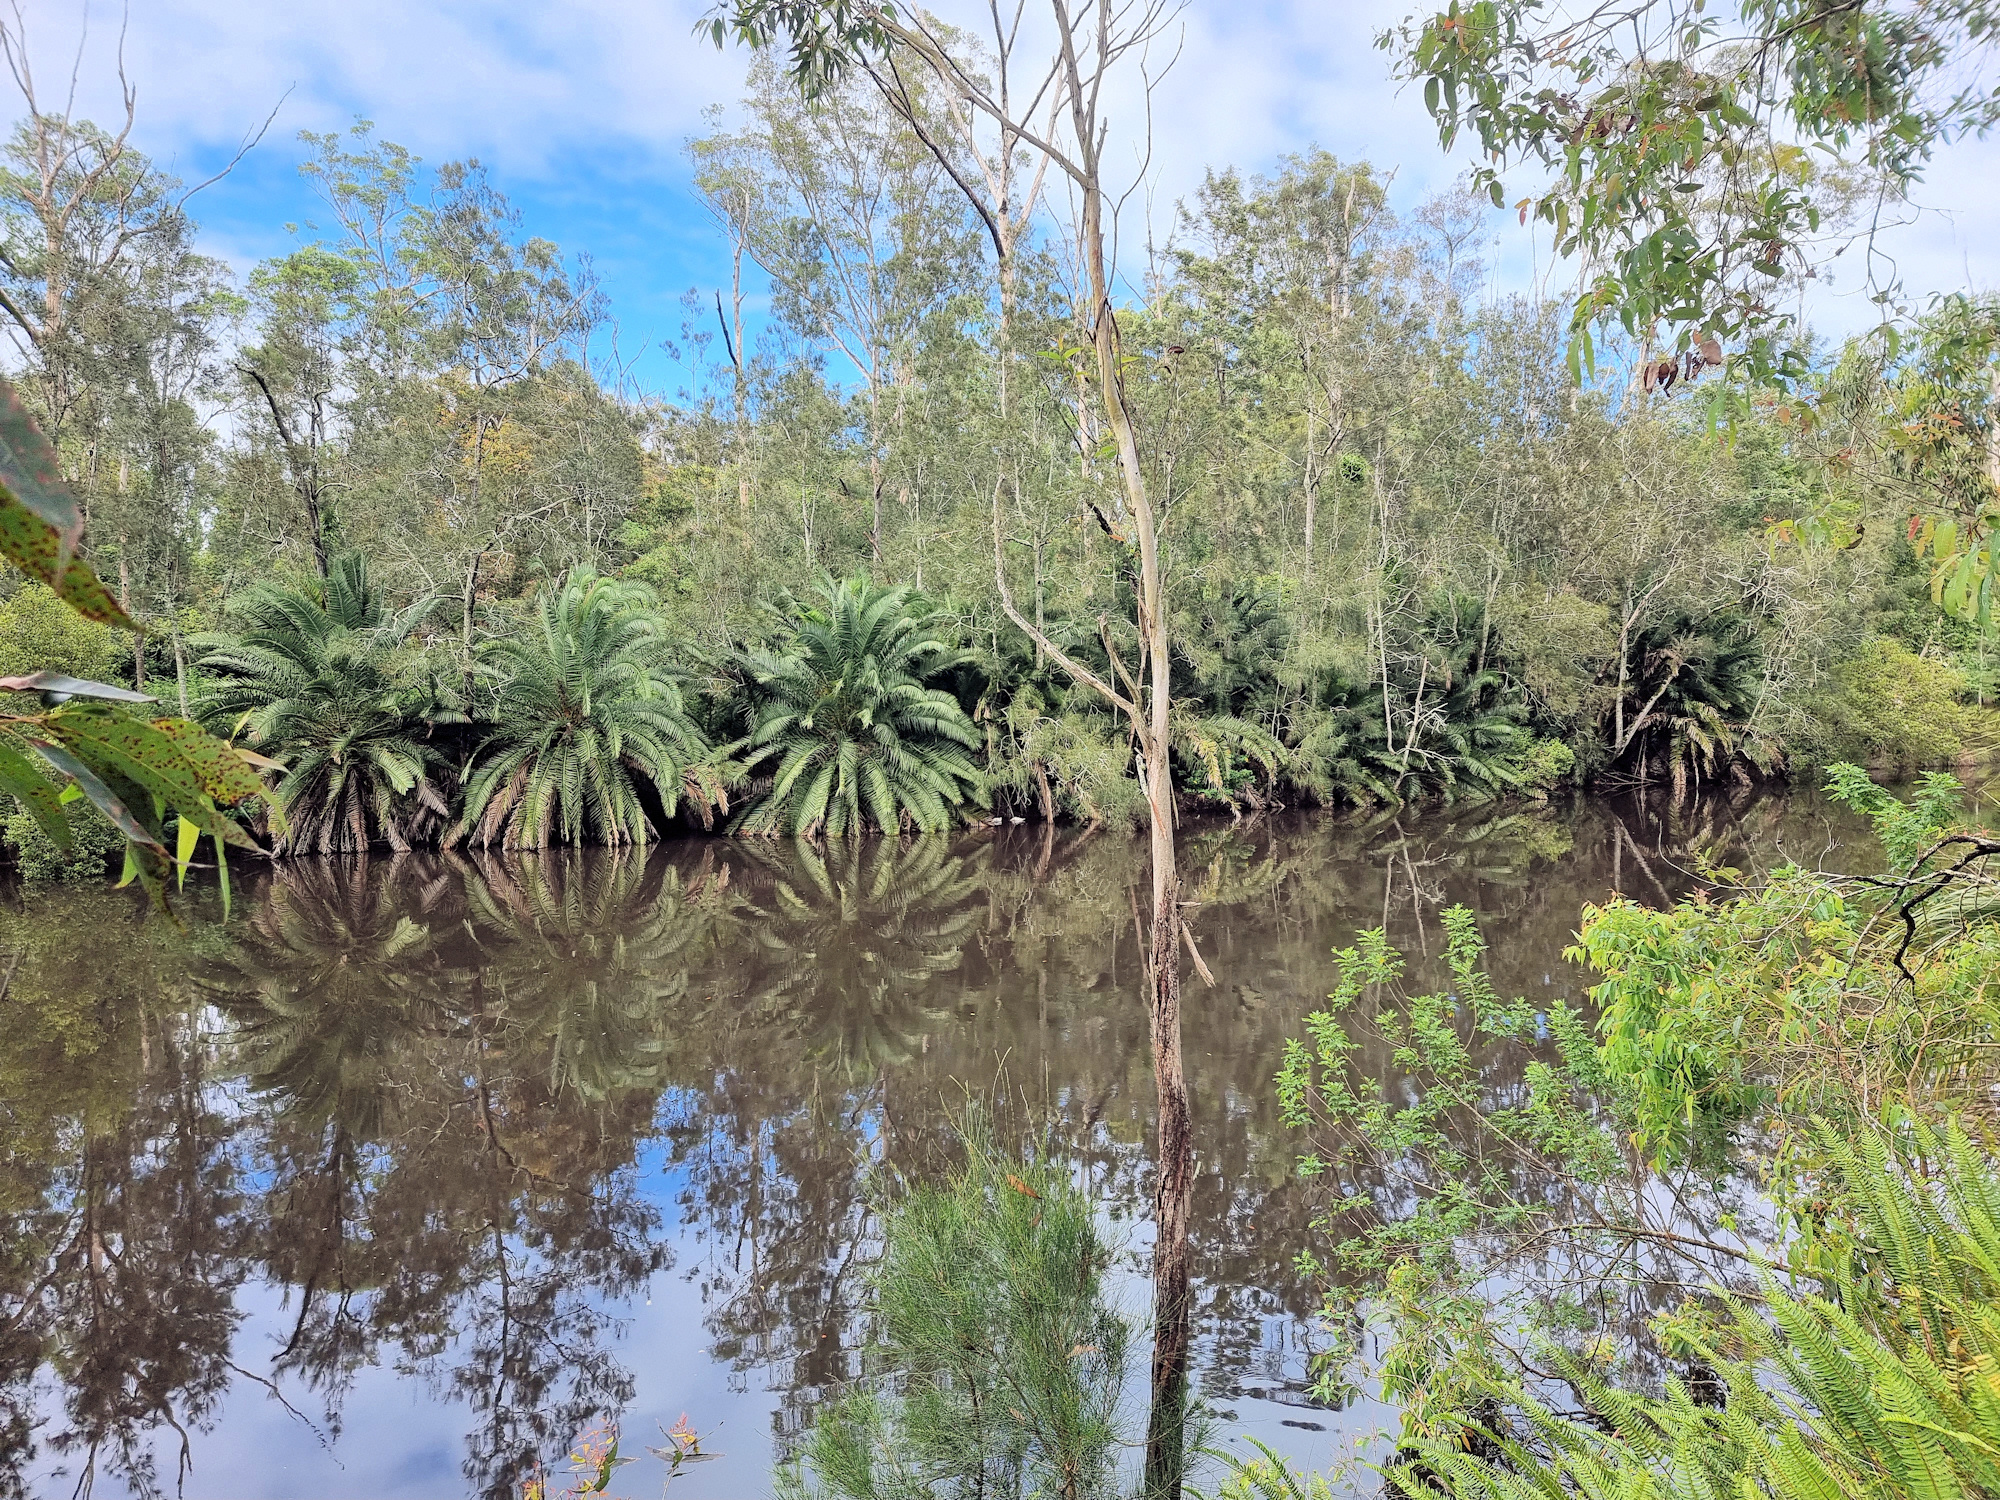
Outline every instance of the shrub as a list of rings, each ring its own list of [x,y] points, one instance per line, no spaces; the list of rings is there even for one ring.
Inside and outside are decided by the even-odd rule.
[[[205,691],[195,712],[208,727],[225,734],[243,733],[257,750],[287,763],[275,792],[290,825],[273,852],[358,851],[381,839],[400,849],[425,840],[442,825],[450,809],[440,788],[445,762],[428,739],[431,722],[460,715],[441,707],[436,684],[402,668],[395,653],[427,610],[423,605],[392,617],[374,589],[364,557],[351,551],[335,559],[325,583],[306,587],[260,584],[231,599],[227,610],[243,631],[195,638],[206,651],[201,666],[219,679]]]
[[[1808,737],[1807,750],[1817,761],[1852,760],[1883,767],[1910,768],[1951,764],[1961,754],[1976,725],[1976,713],[1960,701],[1966,680],[1951,664],[1912,652],[1899,642],[1878,637],[1835,669],[1830,684],[1807,702],[1817,727]]]
[[[0,605],[0,676],[22,675],[47,669],[90,680],[105,681],[112,677],[129,657],[129,642],[117,630],[81,616],[46,585],[30,582]]]
[[[987,1134],[967,1128],[965,1165],[938,1182],[918,1185],[880,1201],[883,1254],[870,1276],[875,1323],[860,1383],[820,1409],[794,1460],[779,1473],[777,1491],[788,1500],[923,1500],[940,1495],[1046,1496],[1053,1500],[1085,1500],[1114,1493],[1129,1324],[1110,1306],[1106,1276],[1112,1259],[1097,1209],[1066,1162],[1002,1156]]]
[[[73,800],[65,809],[72,830],[73,846],[68,852],[58,848],[27,811],[11,798],[7,802],[12,810],[4,821],[5,842],[13,848],[21,876],[32,881],[86,881],[104,878],[109,860],[124,849],[124,839],[107,819],[85,800]]]

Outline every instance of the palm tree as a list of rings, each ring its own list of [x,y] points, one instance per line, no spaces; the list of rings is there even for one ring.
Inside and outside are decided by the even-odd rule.
[[[703,731],[690,714],[668,669],[655,598],[648,588],[575,568],[559,586],[544,590],[523,633],[486,640],[480,648],[479,672],[493,684],[492,732],[475,753],[454,841],[522,849],[597,841],[609,845],[649,842],[655,831],[646,808],[647,792],[657,799],[658,816],[672,817],[685,796],[707,824],[715,810],[727,810],[726,777]]]
[[[907,587],[880,587],[856,578],[822,583],[823,607],[809,607],[787,597],[778,608],[793,632],[781,650],[754,650],[745,656],[757,704],[746,768],[775,764],[771,789],[738,816],[733,831],[811,837],[908,828],[929,832],[948,827],[952,808],[983,792],[983,780],[969,753],[982,742],[956,698],[930,683],[965,658],[938,635],[935,613]]]
[[[351,551],[334,559],[325,581],[302,587],[265,582],[234,597],[226,608],[243,629],[195,637],[203,669],[222,679],[205,692],[195,712],[204,725],[230,735],[244,734],[254,748],[287,764],[275,791],[288,825],[272,846],[274,854],[352,852],[383,840],[400,851],[427,840],[450,815],[441,786],[446,762],[429,737],[433,724],[463,720],[445,701],[439,682],[402,670],[396,653],[433,603],[427,600],[396,616],[389,613],[373,586],[363,555]]]

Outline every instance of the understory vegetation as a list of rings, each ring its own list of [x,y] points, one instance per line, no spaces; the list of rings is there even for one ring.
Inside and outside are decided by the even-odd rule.
[[[87,123],[29,118],[6,149],[17,166],[59,136],[79,164],[46,195],[6,176],[0,212],[52,258],[0,271],[33,333],[18,384],[88,513],[84,552],[146,634],[135,642],[75,618],[37,584],[0,583],[0,675],[47,667],[149,691],[283,767],[273,853],[647,841],[678,827],[807,836],[1018,817],[1129,825],[1143,812],[1130,734],[1114,710],[1005,619],[1001,587],[1053,646],[1113,686],[1133,660],[1134,549],[1060,247],[1023,231],[995,305],[975,213],[906,121],[860,80],[813,105],[760,60],[737,126],[690,144],[695,180],[740,268],[725,296],[690,300],[672,395],[640,395],[602,359],[608,309],[586,263],[533,236],[477,165],[426,167],[367,128],[301,139],[327,225],[234,285],[153,163]],[[1930,534],[1912,526],[1991,444],[1991,385],[1965,334],[1994,324],[1984,303],[1922,327],[1898,351],[1817,349],[1810,394],[1735,387],[1737,418],[1716,427],[1701,396],[1571,369],[1557,309],[1479,295],[1478,205],[1450,193],[1399,215],[1376,168],[1311,150],[1264,176],[1211,173],[1121,319],[1169,584],[1174,785],[1191,811],[1545,795],[1563,786],[1740,784],[1846,759],[1886,769],[1949,765],[1991,747],[1996,658],[1987,632],[1932,605]],[[40,287],[58,272],[91,314],[42,329]],[[770,317],[746,323],[750,276],[770,289]]]
[[[1882,874],[1835,875],[1790,864],[1755,882],[1711,865],[1696,896],[1661,910],[1622,898],[1585,909],[1574,957],[1595,973],[1591,1012],[1503,999],[1487,977],[1474,914],[1448,911],[1450,991],[1399,995],[1402,960],[1377,930],[1339,954],[1342,984],[1289,1047],[1278,1088],[1288,1123],[1308,1136],[1300,1167],[1324,1191],[1317,1227],[1330,1249],[1301,1263],[1327,1287],[1320,1392],[1332,1401],[1370,1381],[1401,1409],[1400,1446],[1380,1467],[1395,1493],[1470,1496],[1974,1495],[1991,1490],[1996,1412],[1988,1372],[2000,1308],[1990,1107],[2000,995],[2000,841],[1951,776],[1933,772],[1904,800],[1843,764],[1829,771],[1830,795],[1870,817],[1882,849]],[[1307,1493],[1282,1462],[1237,1466],[1243,1496]],[[1526,1047],[1525,1087],[1496,1098],[1488,1083],[1496,1057]],[[1375,1060],[1387,1055],[1403,1086],[1383,1090]]]

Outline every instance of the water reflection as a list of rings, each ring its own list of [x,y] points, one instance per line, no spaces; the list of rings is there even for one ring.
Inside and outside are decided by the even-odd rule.
[[[676,1495],[757,1493],[821,1404],[853,1378],[864,1319],[871,1162],[921,1176],[947,1159],[951,1116],[970,1090],[1050,1126],[1116,1217],[1144,1219],[1151,1099],[1132,914],[1144,849],[1118,840],[1025,827],[952,839],[816,847],[703,841],[645,852],[290,862],[251,882],[234,921],[176,930],[113,891],[21,892],[0,918],[0,954],[19,955],[0,1033],[0,1491],[155,1493],[261,1445],[272,1493],[328,1493],[327,1465],[400,1436],[349,1421],[358,1386],[392,1369],[457,1433],[464,1490],[500,1497],[586,1425],[625,1414],[637,1437],[676,1411],[630,1410],[641,1372],[664,1351],[630,1331],[648,1296],[691,1288],[700,1311],[671,1352],[763,1410],[770,1436],[736,1431],[724,1461],[677,1482]],[[1185,853],[1201,946],[1218,984],[1188,991],[1187,1046],[1199,1131],[1195,1221],[1201,1389],[1224,1414],[1305,1404],[1304,1348],[1316,1293],[1291,1271],[1311,1214],[1269,1084],[1282,1041],[1331,985],[1331,947],[1385,922],[1419,969],[1440,950],[1439,904],[1461,900],[1484,915],[1503,992],[1576,996],[1560,957],[1581,903],[1617,888],[1655,900],[1686,888],[1697,852],[1747,866],[1820,852],[1857,831],[1811,799],[1737,798],[1679,808],[1626,802],[1368,822],[1285,820],[1190,830]],[[287,1414],[279,1438],[249,1416],[276,1401]],[[1337,1413],[1294,1413],[1303,1428],[1338,1426]]]

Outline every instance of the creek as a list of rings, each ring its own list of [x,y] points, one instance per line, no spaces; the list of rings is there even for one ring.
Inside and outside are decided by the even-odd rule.
[[[232,917],[191,881],[180,928],[110,888],[15,888],[0,908],[0,965],[13,964],[0,1033],[0,1468],[32,1495],[169,1493],[237,1497],[520,1495],[525,1454],[558,1460],[577,1430],[617,1419],[628,1456],[609,1493],[656,1493],[663,1466],[644,1452],[684,1415],[718,1457],[673,1479],[673,1500],[758,1496],[819,1402],[854,1374],[866,1327],[871,1173],[934,1171],[968,1099],[1071,1156],[1118,1227],[1124,1309],[1145,1314],[1151,1085],[1134,927],[1144,842],[1026,824],[933,839],[811,846],[704,838],[627,852],[292,861],[237,879]],[[1183,855],[1201,949],[1217,983],[1187,978],[1186,1048],[1196,1114],[1197,1379],[1221,1441],[1255,1435],[1306,1464],[1327,1465],[1393,1415],[1365,1401],[1328,1411],[1308,1395],[1316,1293],[1292,1267],[1314,1235],[1271,1083],[1284,1043],[1334,984],[1334,948],[1385,925],[1420,985],[1434,976],[1441,908],[1461,902],[1480,914],[1501,993],[1582,1004],[1586,976],[1562,960],[1583,904],[1619,892],[1657,904],[1688,892],[1698,852],[1744,869],[1869,858],[1859,820],[1799,791],[1709,795],[1683,807],[1626,797],[1359,818],[1297,815],[1189,827]]]

